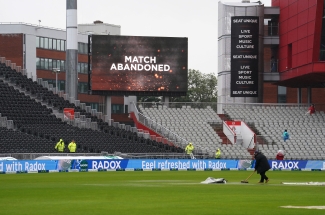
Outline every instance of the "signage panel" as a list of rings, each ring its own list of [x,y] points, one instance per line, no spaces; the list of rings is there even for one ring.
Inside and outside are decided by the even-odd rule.
[[[253,16],[235,16],[231,18],[231,97],[258,97],[258,51],[259,29],[259,17]]]

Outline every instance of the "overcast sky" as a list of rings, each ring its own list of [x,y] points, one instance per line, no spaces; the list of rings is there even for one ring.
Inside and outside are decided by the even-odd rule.
[[[217,74],[217,56],[218,48],[217,44],[218,28],[218,0],[78,0],[78,24],[91,23],[96,20],[100,20],[105,23],[121,25],[121,35],[144,36],[188,37],[189,45],[189,69],[199,70],[204,73],[212,73]],[[0,22],[22,22],[37,25],[41,19],[40,25],[44,26],[65,29],[66,25],[66,0],[0,0],[1,9],[0,16]],[[271,6],[271,0],[260,0],[267,6]],[[223,2],[241,2],[241,0],[223,0]],[[251,0],[252,3],[258,0]]]

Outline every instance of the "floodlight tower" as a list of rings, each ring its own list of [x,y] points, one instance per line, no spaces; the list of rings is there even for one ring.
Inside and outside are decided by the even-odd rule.
[[[66,69],[66,76],[65,91],[68,95],[76,100],[78,93],[77,88],[78,90],[78,73],[77,69],[78,61],[78,42],[77,13],[77,0],[66,0]]]

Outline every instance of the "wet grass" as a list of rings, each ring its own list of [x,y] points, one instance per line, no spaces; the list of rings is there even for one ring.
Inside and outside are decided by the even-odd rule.
[[[220,171],[214,172],[176,171],[167,172],[163,171],[153,172],[125,172],[99,172],[24,174],[12,174],[0,175],[0,214],[20,215],[29,214],[45,214],[49,215],[60,214],[78,215],[83,214],[143,214],[159,214],[163,215],[196,214],[295,214],[325,214],[325,210],[307,209],[290,209],[280,207],[289,205],[298,206],[320,206],[325,205],[324,199],[325,195],[325,186],[310,186],[284,185],[280,182],[325,182],[325,172],[273,171],[266,173],[270,178],[269,184],[257,184],[260,175],[252,175],[247,185],[239,182],[246,179],[251,172],[243,171]],[[201,184],[207,177],[222,178],[228,180],[227,184]]]

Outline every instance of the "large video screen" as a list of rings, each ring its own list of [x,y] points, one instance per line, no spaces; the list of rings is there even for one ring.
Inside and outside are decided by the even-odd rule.
[[[90,87],[93,94],[98,94],[119,95],[123,94],[128,95],[169,95],[185,95],[187,91],[188,79],[188,38],[162,37],[150,37],[128,36],[91,35],[91,62],[92,66],[90,78]]]

